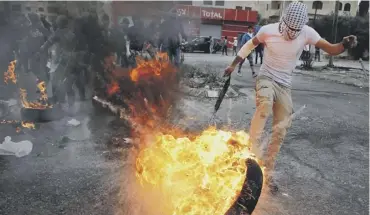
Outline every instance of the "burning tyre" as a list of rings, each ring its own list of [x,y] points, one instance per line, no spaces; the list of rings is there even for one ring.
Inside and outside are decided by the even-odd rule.
[[[171,135],[158,135],[155,142],[141,150],[136,161],[136,175],[139,182],[147,192],[158,192],[161,194],[156,194],[159,199],[165,199],[165,201],[158,201],[157,206],[164,209],[155,213],[163,214],[198,214],[207,215],[222,214],[229,215],[252,214],[257,204],[262,189],[263,179],[263,173],[258,161],[249,150],[250,143],[248,134],[242,131],[238,132],[230,132],[218,130],[212,128],[205,131],[200,135],[195,137],[183,137],[177,138]]]
[[[225,215],[252,214],[257,204],[262,190],[263,184],[263,173],[261,168],[255,160],[251,159],[247,159],[246,164],[247,162],[247,169],[246,178],[239,196],[232,206]]]

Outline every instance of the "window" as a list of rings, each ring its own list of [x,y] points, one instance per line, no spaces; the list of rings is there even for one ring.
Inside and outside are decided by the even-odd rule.
[[[312,9],[314,9],[321,10],[323,6],[323,3],[320,1],[314,1],[312,5]]]
[[[342,6],[343,6],[341,2],[339,2],[339,10],[341,11],[342,10]]]
[[[225,1],[216,1],[215,4],[217,6],[224,6]]]
[[[47,10],[49,13],[58,13],[58,8],[56,7],[48,7]]]
[[[276,1],[271,1],[271,7],[269,7],[273,10],[277,10],[280,9],[280,2]]]
[[[344,7],[344,11],[350,11],[351,7],[350,3],[346,3]]]
[[[39,8],[38,9],[39,12],[44,12],[44,8],[41,7]]]
[[[242,10],[242,6],[236,6],[236,10]]]
[[[213,5],[213,1],[203,1],[203,4],[206,5]]]
[[[185,5],[192,5],[192,1],[177,1],[178,4]],[[212,5],[212,0],[211,3]]]
[[[251,10],[253,8],[249,7],[245,7],[245,10]]]
[[[267,5],[266,3],[266,11],[268,11],[269,7],[268,3]]]
[[[21,5],[19,4],[16,4],[12,5],[11,9],[12,7],[12,11],[19,11],[20,13],[21,9]]]
[[[26,9],[27,11],[31,11],[31,7],[26,7]]]

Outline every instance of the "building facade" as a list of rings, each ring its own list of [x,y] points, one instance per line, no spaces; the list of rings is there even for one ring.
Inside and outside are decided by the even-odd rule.
[[[101,3],[96,1],[23,1],[25,2],[19,1],[14,1],[10,2],[7,2],[7,9],[10,15],[24,14],[33,13],[37,13],[46,17],[47,21],[54,22],[59,14],[63,14],[67,13],[72,16],[77,16],[84,12],[93,11],[98,11]]]
[[[259,18],[274,19],[278,19],[281,15],[283,11],[286,7],[291,1],[274,1],[268,0],[262,1],[258,0],[250,1],[216,1],[209,0],[207,1],[191,1],[190,5],[204,7],[224,8],[242,10],[251,10],[258,11]],[[335,8],[335,1],[299,1],[305,3],[308,7],[309,17],[313,19],[316,11],[316,16],[322,16],[327,15],[334,12]],[[351,0],[347,1],[340,1],[339,10],[339,15],[355,16],[357,12],[358,8],[358,1]],[[178,2],[184,3],[182,0]]]
[[[231,41],[233,37],[237,37],[247,31],[248,25],[255,25],[257,22],[257,11],[251,10],[232,9],[219,7],[205,7],[201,6],[185,5],[176,5],[177,14],[181,17],[181,16],[190,17],[193,21],[192,29],[187,29],[188,32],[192,32],[192,36],[210,36],[214,37],[219,38],[227,36]]]

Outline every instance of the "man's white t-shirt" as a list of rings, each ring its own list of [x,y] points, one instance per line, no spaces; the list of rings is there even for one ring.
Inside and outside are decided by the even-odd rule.
[[[279,31],[279,23],[274,23],[261,27],[259,31],[256,36],[259,41],[264,44],[264,60],[262,65],[260,69],[259,76],[264,76],[268,77],[272,79],[278,83],[283,85],[287,87],[291,87],[292,73],[296,66],[296,62],[299,58],[304,48],[307,44],[314,45],[321,39],[320,35],[312,28],[306,25],[302,28],[300,35],[296,39],[288,41],[284,39],[282,35]]]

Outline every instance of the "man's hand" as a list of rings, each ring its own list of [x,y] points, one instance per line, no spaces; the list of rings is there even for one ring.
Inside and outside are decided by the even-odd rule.
[[[342,41],[342,43],[345,49],[353,48],[357,46],[357,37],[353,35],[349,35],[351,36],[344,37]]]
[[[231,66],[229,66],[225,69],[224,73],[224,77],[230,76],[233,71],[235,70],[235,67]]]

